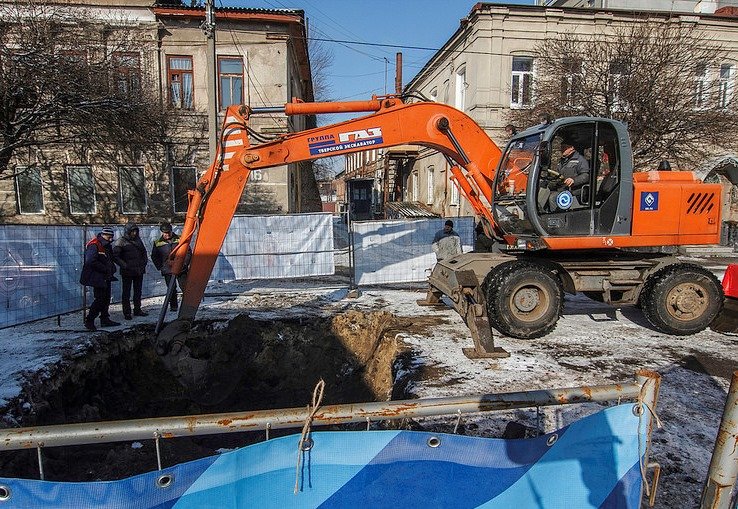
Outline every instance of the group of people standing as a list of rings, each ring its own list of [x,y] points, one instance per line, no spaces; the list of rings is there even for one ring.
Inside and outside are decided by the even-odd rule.
[[[134,316],[148,316],[141,306],[143,280],[149,260],[149,254],[139,234],[139,226],[130,221],[125,227],[123,236],[114,242],[114,228],[107,226],[103,227],[95,237],[86,244],[84,263],[80,279],[82,285],[92,287],[94,299],[90,306],[84,322],[85,328],[91,331],[97,330],[95,320],[100,316],[100,327],[111,327],[121,325],[110,318],[111,284],[119,279],[114,275],[120,266],[122,294],[121,298],[123,315],[126,320],[132,320]],[[151,260],[164,277],[168,288],[172,276],[171,263],[169,256],[180,240],[169,222],[162,222],[159,227],[161,235],[153,244],[150,254]],[[176,283],[170,302],[170,308],[173,312],[178,310]],[[178,278],[181,289],[183,287],[185,270]],[[188,249],[185,267],[189,265],[192,252]],[[133,304],[131,309],[131,289]]]

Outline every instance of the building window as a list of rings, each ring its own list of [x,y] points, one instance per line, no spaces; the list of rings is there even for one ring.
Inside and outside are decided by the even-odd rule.
[[[455,102],[454,106],[461,111],[465,111],[465,101],[467,84],[466,81],[466,68],[462,66],[457,72],[455,78]]]
[[[611,105],[611,111],[624,111],[627,107],[625,93],[627,83],[630,73],[630,69],[627,63],[620,61],[611,61],[609,67],[609,85]]]
[[[121,198],[121,210],[123,214],[146,213],[146,197],[144,173],[144,168],[141,166],[121,166],[119,169],[119,178]]]
[[[124,96],[128,96],[141,90],[141,79],[140,56],[136,53],[113,53],[114,81],[116,92]]]
[[[513,57],[512,66],[511,89],[511,107],[526,107],[532,104],[533,61],[532,57]]]
[[[719,107],[725,109],[729,107],[732,101],[734,86],[734,66],[730,64],[722,64],[720,67],[719,94]]]
[[[443,90],[443,101],[441,101],[445,104],[449,104],[449,97],[450,85],[449,80],[444,81]]]
[[[581,60],[569,59],[563,62],[563,71],[561,86],[561,103],[568,106],[576,106],[578,102],[578,96],[580,92],[581,85],[580,81],[581,71]]]
[[[67,171],[68,189],[70,214],[94,214],[96,211],[96,205],[94,179],[91,166],[67,166]]]
[[[430,205],[434,203],[434,166],[429,166],[427,170],[427,194],[426,203]]]
[[[693,97],[693,105],[695,109],[700,109],[707,106],[708,94],[709,88],[707,66],[704,64],[698,64],[695,68],[694,74]]]
[[[170,105],[175,108],[186,109],[193,109],[193,61],[191,56],[169,56],[167,59],[167,70],[170,99]]]
[[[434,102],[438,102],[438,91],[437,87],[434,87],[429,93],[429,99]]]
[[[454,179],[449,179],[449,182],[451,191],[450,206],[458,206],[460,201],[460,196],[458,184]],[[450,173],[449,171],[449,175],[451,175]]]
[[[44,212],[43,191],[40,170],[36,165],[31,167],[17,167],[15,179],[18,207],[20,214],[38,214]]]
[[[233,104],[243,104],[243,87],[244,77],[243,61],[241,57],[218,57],[218,73],[219,85],[220,109],[223,110]]]
[[[175,213],[183,213],[187,211],[188,203],[188,190],[195,188],[196,180],[196,171],[195,167],[172,167],[172,174],[173,209]]]
[[[418,172],[414,172],[412,175],[412,200],[410,201],[420,201],[418,200],[419,190],[419,177]]]

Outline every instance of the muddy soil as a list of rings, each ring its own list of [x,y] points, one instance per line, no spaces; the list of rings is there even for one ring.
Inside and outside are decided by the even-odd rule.
[[[196,326],[188,343],[194,355],[218,357],[213,364],[227,374],[228,382],[219,387],[220,393],[208,403],[191,396],[164,367],[151,344],[153,331],[146,326],[124,333],[104,335],[85,352],[71,355],[50,369],[32,376],[18,401],[26,401],[10,411],[20,426],[32,426],[265,409],[303,407],[310,403],[314,387],[321,378],[326,384],[323,404],[333,404],[401,399],[406,395],[394,385],[395,379],[402,380],[401,388],[408,384],[408,353],[395,338],[398,330],[412,328],[422,329],[430,324],[413,324],[407,319],[399,320],[389,313],[349,311],[330,318],[306,317],[277,321],[259,321],[242,314],[229,322],[201,322]],[[153,440],[142,443],[123,443],[43,449],[44,471],[46,480],[82,481],[120,478],[156,469],[156,453]],[[163,465],[169,465],[218,453],[218,449],[234,448],[265,439],[263,432],[163,440],[161,447]],[[0,453],[0,469],[4,476],[38,478],[36,450]],[[284,430],[271,436],[293,433],[298,430]]]

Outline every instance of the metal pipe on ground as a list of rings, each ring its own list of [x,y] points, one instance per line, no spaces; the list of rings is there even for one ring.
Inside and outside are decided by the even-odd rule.
[[[733,374],[721,422],[716,439],[715,446],[702,496],[700,509],[729,509],[736,506],[731,504],[731,498],[738,495],[735,490],[738,477],[738,370]]]
[[[140,419],[108,422],[84,423],[0,430],[0,451],[18,450],[39,447],[50,447],[153,439],[157,437],[169,438],[274,429],[301,428],[311,413],[310,409],[298,408],[231,413]],[[521,408],[591,402],[601,402],[628,399],[637,400],[642,394],[644,380],[660,379],[657,373],[639,372],[638,381],[628,383],[468,396],[335,405],[320,407],[312,420],[314,426],[434,416],[455,415]]]

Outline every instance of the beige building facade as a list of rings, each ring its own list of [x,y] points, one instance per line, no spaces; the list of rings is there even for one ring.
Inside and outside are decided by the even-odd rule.
[[[294,97],[307,101],[313,100],[312,80],[305,34],[305,20],[303,11],[235,8],[216,8],[215,53],[214,61],[216,76],[207,76],[208,41],[201,27],[205,14],[204,8],[186,7],[177,2],[153,4],[150,0],[87,0],[83,2],[57,2],[83,11],[97,23],[120,30],[133,31],[140,45],[135,73],[151,73],[161,101],[188,128],[176,130],[161,147],[132,155],[96,153],[81,146],[59,146],[44,150],[43,157],[18,154],[13,162],[14,166],[22,167],[42,159],[45,163],[31,174],[0,181],[0,221],[7,224],[68,224],[182,221],[187,207],[187,192],[210,164],[208,118],[210,92],[217,87],[218,129],[221,125],[225,107],[231,104],[246,104],[253,107],[282,106]],[[252,173],[236,212],[259,214],[295,212],[319,208],[320,203],[306,204],[318,191],[310,166],[286,165]],[[258,135],[266,138],[311,127],[311,117],[287,117],[281,113],[253,117],[251,126]]]
[[[643,15],[631,10],[500,5],[479,3],[475,5],[454,34],[407,85],[404,91],[420,93],[430,100],[451,105],[471,116],[502,149],[508,140],[505,130],[511,110],[528,107],[534,103],[533,86],[537,74],[535,48],[541,40],[572,32],[580,34],[604,33],[616,27],[636,22]],[[440,154],[430,149],[422,149],[411,161],[402,179],[403,199],[428,205],[437,214],[448,217],[474,215],[472,210],[451,180],[448,164]],[[730,57],[717,69],[708,69],[709,76],[716,79],[727,70],[726,93],[733,97],[738,67],[738,19],[714,14],[672,13],[649,12],[650,17],[670,18],[674,22],[695,24],[726,49]],[[731,208],[729,183],[725,195],[726,212]],[[706,178],[713,168],[701,168],[699,175]]]

